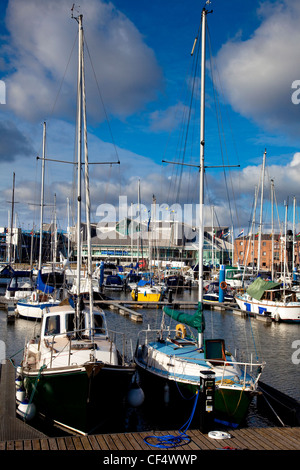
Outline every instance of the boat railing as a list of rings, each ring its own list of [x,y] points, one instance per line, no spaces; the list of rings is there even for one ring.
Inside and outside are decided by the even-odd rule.
[[[251,382],[253,385],[257,383],[263,370],[265,363],[254,360],[252,354],[250,354],[250,361],[238,361],[232,356],[230,360],[228,358],[224,359],[216,358],[217,359],[209,358],[198,359],[199,365],[203,362],[203,365],[213,367],[218,367],[219,370],[222,369],[221,373],[221,377],[218,381],[218,385],[227,385],[232,382],[244,387]],[[139,331],[136,349],[136,354],[138,353],[138,349],[140,344],[148,345],[152,341],[156,341],[160,338],[163,339],[163,333],[166,333],[169,338],[175,331],[169,328],[163,329],[148,329]],[[186,360],[184,356],[184,347],[182,353],[182,357],[171,355],[169,357],[169,371],[174,376],[174,363],[176,358],[177,364],[181,364],[184,366],[186,364]],[[238,374],[239,380],[235,382],[228,379],[228,372],[232,374],[232,368],[237,369],[239,367],[240,371]],[[144,335],[145,340],[142,342],[140,337]],[[166,373],[166,366],[165,364],[162,367]],[[195,343],[195,347],[197,350],[197,346]]]
[[[52,367],[54,352],[55,354],[56,358],[58,354],[62,354],[68,352],[68,366],[71,362],[72,349],[74,349],[76,344],[71,340],[77,337],[84,340],[90,339],[90,343],[78,343],[77,348],[83,347],[87,348],[90,347],[91,351],[95,348],[95,341],[92,340],[101,337],[101,332],[99,336],[99,328],[95,328],[93,331],[96,336],[92,335],[86,335],[87,329],[86,328],[82,329],[74,330],[67,332],[54,334],[48,337],[47,342],[51,350],[50,363],[50,367]],[[112,346],[116,341],[118,336],[123,338],[118,342],[121,343],[122,347],[118,349],[121,359],[123,366],[126,362],[125,345],[126,344],[125,337],[125,333],[119,332],[113,330],[109,330],[103,329],[102,333],[105,338],[109,338],[111,347],[110,350],[110,354],[112,354]],[[59,349],[56,344],[59,338],[66,340]],[[120,351],[122,348],[122,354]],[[92,351],[91,353],[91,359],[92,357]]]

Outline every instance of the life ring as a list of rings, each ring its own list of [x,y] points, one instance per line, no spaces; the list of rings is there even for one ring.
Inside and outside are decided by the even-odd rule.
[[[184,339],[186,335],[186,327],[182,324],[177,324],[176,327],[176,331],[179,337],[182,337],[180,338]]]
[[[227,283],[224,281],[223,280],[220,284],[220,288],[223,290],[225,290],[227,287]]]

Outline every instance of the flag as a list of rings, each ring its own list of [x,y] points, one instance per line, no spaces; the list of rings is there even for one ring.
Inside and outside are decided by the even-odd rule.
[[[296,237],[300,237],[300,233],[299,231],[296,235]]]
[[[223,237],[223,238],[227,238],[230,234],[230,230],[224,234]]]
[[[242,237],[244,233],[244,229],[240,230],[242,231],[237,235],[237,238],[241,237],[241,235]]]

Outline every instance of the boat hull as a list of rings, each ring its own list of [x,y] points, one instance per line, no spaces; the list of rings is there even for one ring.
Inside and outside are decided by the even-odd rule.
[[[114,366],[101,363],[91,363],[83,367],[69,367],[57,369],[50,369],[30,371],[23,371],[23,381],[27,396],[31,397],[38,414],[55,423],[81,434],[88,434],[108,420],[122,404],[130,385],[135,369],[134,367]]]
[[[173,411],[183,420],[187,420],[191,411],[191,402],[199,391],[200,379],[198,383],[185,383],[171,376],[167,377],[156,373],[137,361],[137,368],[140,379],[141,386],[145,393],[145,402],[154,403],[158,408],[164,406],[168,408],[168,412]],[[246,416],[251,402],[253,398],[253,392],[247,390],[235,389],[225,386],[221,388],[217,383],[215,387],[213,416],[215,421],[231,427],[236,428],[243,422]],[[199,427],[201,408],[201,400],[204,399],[200,393],[193,419],[193,424]]]
[[[134,289],[131,293],[132,300],[134,300],[142,302],[159,302],[161,299],[162,298],[162,294],[159,292],[152,293],[150,292],[144,291],[146,292],[136,292]]]
[[[265,301],[259,301],[249,296],[241,295],[242,296],[237,295],[235,298],[238,305],[240,309],[248,313],[263,316],[268,316],[277,321],[280,321],[288,323],[300,323],[300,302],[292,302],[285,304],[279,302]]]
[[[26,318],[29,319],[35,319],[39,320],[42,318],[45,307],[46,308],[55,307],[53,306],[59,305],[60,301],[46,302],[42,303],[38,302],[30,302],[24,301],[19,301],[17,304],[16,308],[20,317]]]

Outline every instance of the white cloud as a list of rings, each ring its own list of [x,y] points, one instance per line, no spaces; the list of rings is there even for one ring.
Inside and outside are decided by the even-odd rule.
[[[66,0],[26,0],[10,0],[7,10],[6,24],[10,35],[9,58],[10,72],[6,78],[7,90],[7,105],[18,115],[29,120],[41,120],[50,115],[54,106],[54,113],[64,117],[70,117],[70,113],[74,113],[76,104],[77,48],[76,39],[78,27],[76,21],[71,19],[71,3]],[[91,116],[99,121],[104,117],[98,89],[99,86],[105,105],[109,111],[119,117],[126,117],[156,97],[156,93],[161,85],[161,73],[152,50],[146,45],[141,34],[129,19],[111,4],[99,0],[82,0],[80,10],[83,15],[83,23],[87,46],[85,54],[88,71],[86,78],[89,103],[88,110]],[[64,80],[59,98],[56,103],[57,96],[63,76]],[[7,53],[7,45],[2,51]]]
[[[263,2],[258,13],[261,19],[261,23],[250,38],[243,41],[239,37],[225,43],[217,55],[217,62],[222,82],[222,86],[226,97],[234,109],[243,115],[253,120],[267,130],[279,130],[291,135],[298,133],[298,125],[300,114],[300,107],[293,105],[291,98],[293,91],[291,87],[294,80],[299,79],[300,48],[299,50],[300,34],[299,24],[300,18],[300,3],[296,0],[285,0],[275,3]]]

